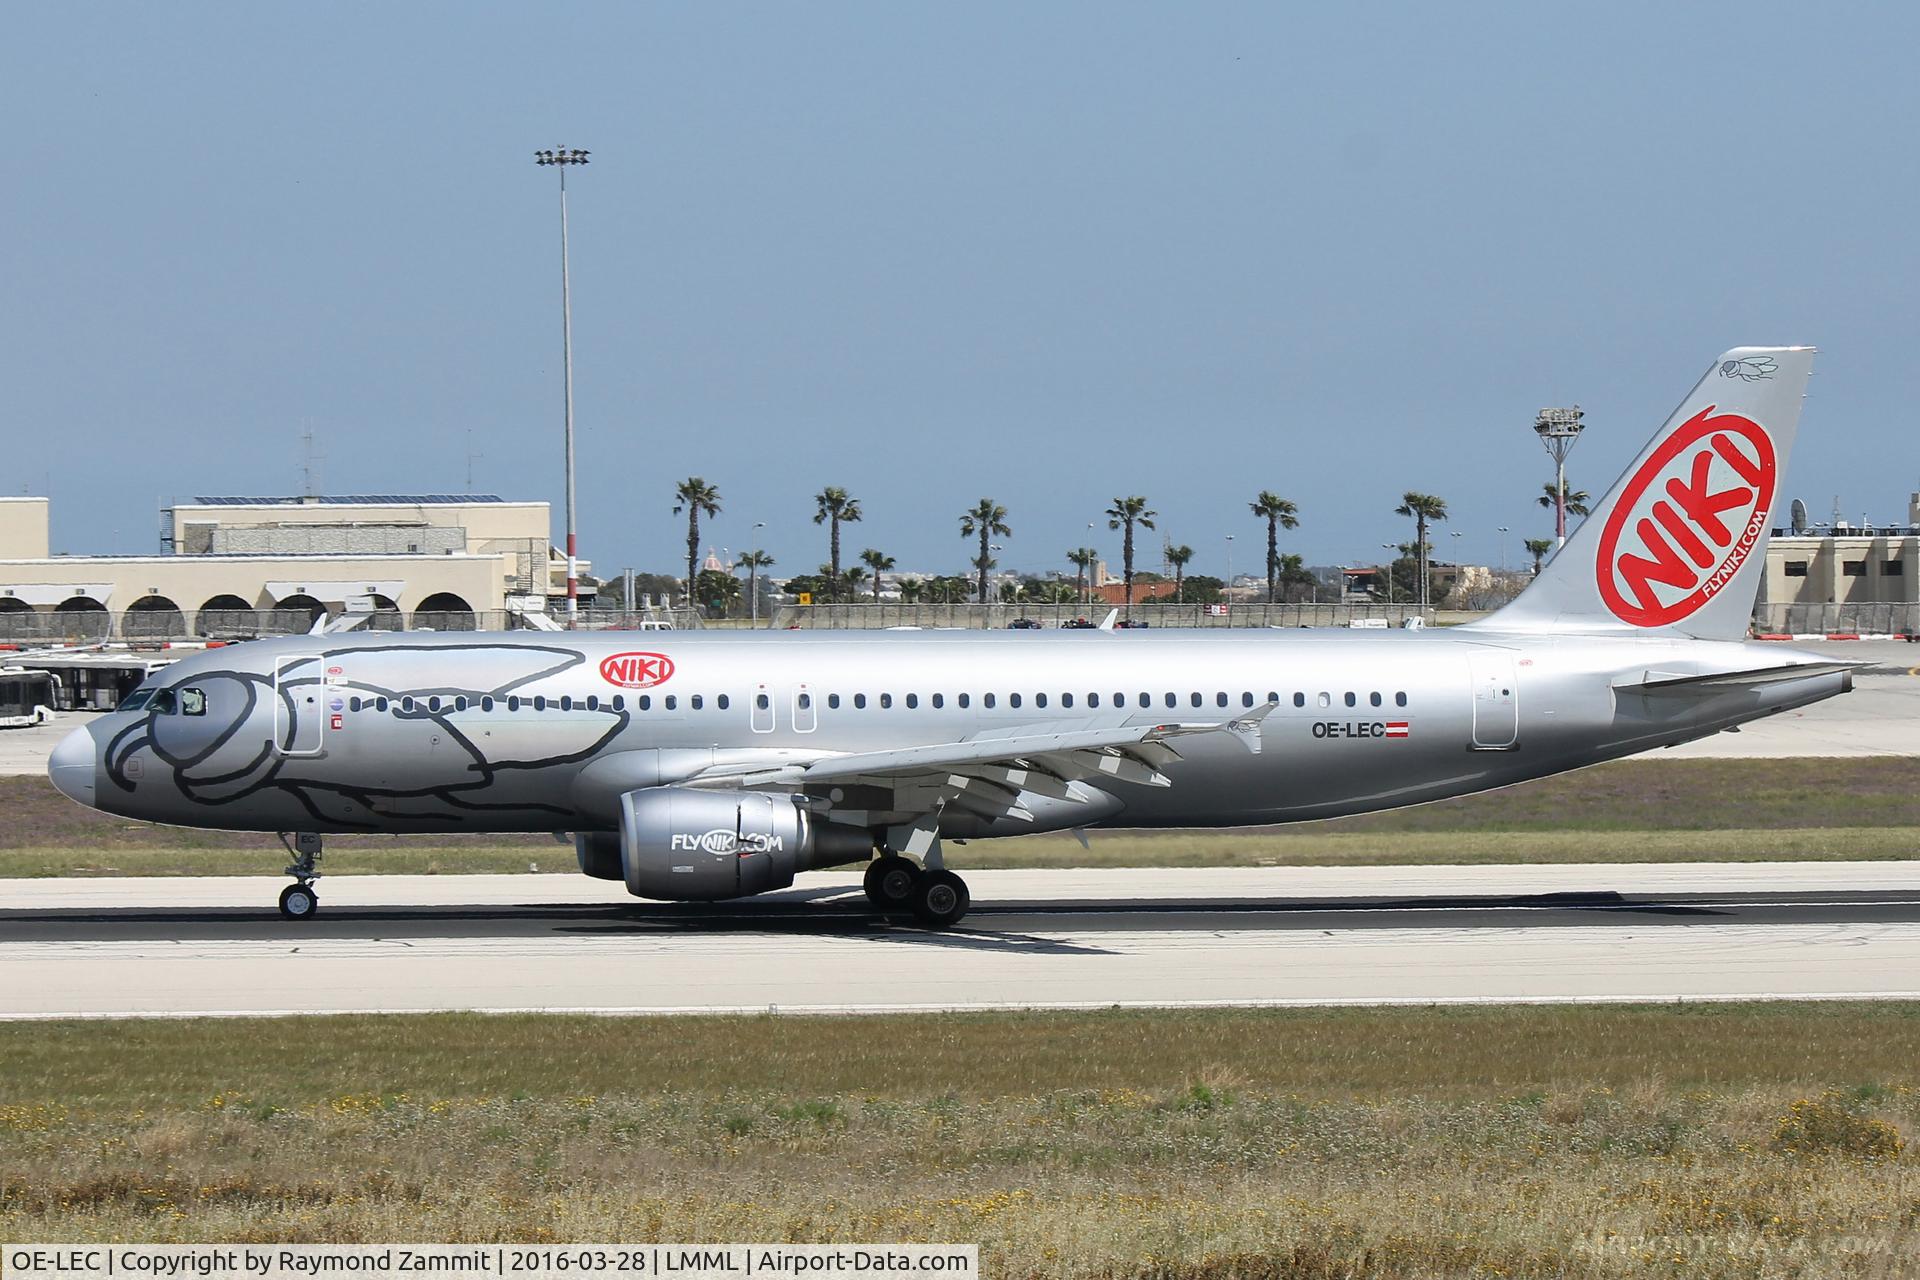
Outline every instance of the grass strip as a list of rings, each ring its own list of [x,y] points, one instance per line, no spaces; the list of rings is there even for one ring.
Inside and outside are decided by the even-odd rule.
[[[1283,865],[1736,860],[1897,859],[1914,855],[1909,833],[1920,826],[1920,759],[1637,760],[1621,762],[1442,803],[1339,820],[1227,831],[1112,831],[1095,833],[1091,852],[1063,834],[979,842],[955,850],[955,864],[974,867]],[[276,871],[284,859],[272,836],[165,827],[119,819],[73,805],[40,778],[0,778],[0,809],[10,816],[0,833],[0,876],[252,874]],[[512,872],[573,869],[571,850],[539,836],[329,836],[326,868],[331,874]]]
[[[1052,1013],[823,1019],[419,1017],[0,1025],[0,1232],[13,1239],[270,1240],[978,1240],[991,1276],[1269,1277],[1913,1275],[1920,1257],[1920,1166],[1904,1140],[1920,1122],[1920,1005],[1750,1005]]]

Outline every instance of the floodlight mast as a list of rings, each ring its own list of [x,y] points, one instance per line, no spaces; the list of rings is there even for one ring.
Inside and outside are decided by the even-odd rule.
[[[1566,544],[1566,484],[1564,472],[1565,460],[1583,429],[1583,412],[1577,404],[1569,407],[1541,408],[1533,428],[1555,463],[1554,501],[1556,524],[1556,550]]]
[[[536,150],[536,165],[557,167],[560,179],[561,257],[562,274],[565,448],[565,505],[567,572],[567,627],[572,630],[577,624],[578,612],[577,539],[575,509],[575,452],[573,410],[573,384],[570,341],[570,293],[565,172],[569,165],[587,165],[590,152],[578,149]]]

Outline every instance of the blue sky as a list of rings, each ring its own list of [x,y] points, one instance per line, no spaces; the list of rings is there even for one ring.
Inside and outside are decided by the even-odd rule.
[[[303,428],[316,433],[328,491],[461,491],[471,443],[476,490],[561,499],[557,195],[535,147],[589,147],[594,160],[571,187],[582,550],[602,567],[675,565],[683,526],[668,511],[673,481],[700,473],[724,493],[717,546],[764,546],[792,573],[825,558],[810,495],[838,483],[864,500],[868,520],[846,536],[927,571],[964,568],[957,514],[987,494],[1012,512],[1003,564],[1055,568],[1115,494],[1144,492],[1201,573],[1256,567],[1262,533],[1245,504],[1262,487],[1299,502],[1303,526],[1285,542],[1312,562],[1357,561],[1407,532],[1390,511],[1409,487],[1446,497],[1463,559],[1520,561],[1519,538],[1549,531],[1534,497],[1551,472],[1528,426],[1540,405],[1579,401],[1591,424],[1570,466],[1574,484],[1602,491],[1717,352],[1742,342],[1814,342],[1824,350],[1786,488],[1823,517],[1837,494],[1851,518],[1899,519],[1920,472],[1908,383],[1916,347],[1916,11],[1910,7],[1407,5],[250,5],[33,6],[12,11],[0,75],[11,152],[0,186],[0,486],[51,494],[57,551],[148,551],[167,497],[296,491]],[[1099,524],[1092,541],[1117,561],[1118,537]]]

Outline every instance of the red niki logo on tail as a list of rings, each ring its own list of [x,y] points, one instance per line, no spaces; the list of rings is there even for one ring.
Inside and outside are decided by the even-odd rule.
[[[650,652],[627,652],[609,656],[601,661],[599,668],[601,674],[609,683],[626,688],[640,689],[652,687],[664,683],[674,674],[674,663],[666,655]]]
[[[1626,484],[1601,533],[1596,566],[1599,591],[1608,608],[1623,621],[1647,628],[1675,623],[1693,614],[1732,580],[1765,533],[1777,481],[1776,455],[1770,435],[1757,422],[1736,414],[1718,414],[1712,404],[1693,417],[1664,442]]]

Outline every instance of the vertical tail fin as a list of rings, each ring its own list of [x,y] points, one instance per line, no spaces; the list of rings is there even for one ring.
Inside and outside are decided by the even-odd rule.
[[[1786,462],[1793,443],[1814,353],[1811,347],[1745,347],[1728,351],[1715,362],[1634,463],[1522,595],[1478,626],[1502,630],[1636,631],[1655,629],[1706,639],[1738,639],[1747,633]]]

